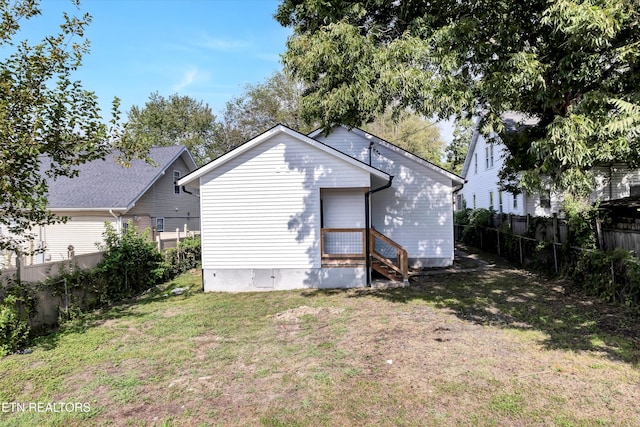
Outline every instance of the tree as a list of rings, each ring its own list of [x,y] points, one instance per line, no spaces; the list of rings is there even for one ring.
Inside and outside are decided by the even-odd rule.
[[[302,85],[285,72],[276,72],[262,83],[255,85],[247,85],[243,94],[227,102],[223,123],[224,128],[223,135],[223,144],[229,150],[243,143],[279,123],[283,124],[293,129],[303,133],[309,132],[314,129],[313,122],[308,122],[302,119],[300,102],[302,91]]]
[[[592,184],[588,172],[592,165],[625,160],[631,167],[640,166],[640,73],[638,67],[640,56],[640,3],[634,0],[509,0],[497,2],[478,1],[414,0],[395,1],[283,0],[275,17],[282,25],[294,28],[294,35],[289,39],[284,59],[285,67],[307,86],[302,102],[305,118],[321,121],[323,125],[342,123],[354,125],[370,121],[389,106],[398,109],[410,108],[425,117],[464,118],[479,115],[482,133],[498,132],[510,152],[501,175],[506,189],[518,191],[520,185],[531,187],[541,186],[545,176],[558,188],[584,194]],[[536,123],[508,134],[500,117],[507,111],[521,112],[525,118],[534,118]]]
[[[193,156],[197,164],[201,165],[213,159],[225,151],[217,143],[221,126],[216,122],[216,118],[209,106],[186,96],[174,94],[166,98],[156,92],[149,95],[149,101],[141,108],[133,106],[128,113],[128,120],[124,128],[124,140],[138,143],[146,147],[155,146],[185,145]]]
[[[446,159],[447,157],[446,167],[453,172],[459,174],[461,173],[467,154],[474,131],[474,124],[472,119],[462,119],[455,123],[452,142],[446,147]]]
[[[0,1],[0,44],[4,56],[0,61],[0,165],[0,249],[17,250],[32,237],[31,231],[34,226],[58,222],[63,220],[47,210],[47,180],[62,176],[74,176],[78,174],[77,166],[84,162],[103,157],[116,142],[114,133],[103,123],[95,94],[83,88],[81,82],[72,80],[72,74],[81,64],[82,59],[89,49],[89,42],[84,37],[84,30],[92,19],[87,13],[78,18],[64,13],[59,31],[32,45],[28,40],[20,40],[19,33],[21,25],[24,21],[36,18],[41,12],[36,2],[28,0]],[[41,156],[49,156],[50,162],[46,170],[41,170]],[[117,122],[117,101],[115,99],[112,126]],[[122,155],[131,159],[135,150],[125,150]],[[72,3],[79,10],[78,1]]]
[[[364,130],[398,146],[439,166],[443,166],[443,159],[445,144],[440,136],[439,129],[436,124],[424,119],[417,115],[406,111],[400,113],[399,118],[394,118],[390,110],[377,118],[371,123],[364,126]]]

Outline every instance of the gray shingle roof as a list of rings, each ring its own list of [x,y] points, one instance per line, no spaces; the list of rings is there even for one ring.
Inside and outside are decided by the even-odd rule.
[[[168,167],[186,151],[185,146],[169,146],[167,147],[153,147],[150,151],[150,156],[158,166],[153,166],[141,160],[133,160],[129,169],[119,165],[115,160],[116,154],[110,154],[103,160],[97,160],[82,164],[79,168],[79,175],[73,178],[65,177],[59,177],[55,180],[49,178],[48,208],[53,210],[74,209],[129,209],[162,174]],[[41,160],[41,172],[49,169],[50,159],[43,156]]]

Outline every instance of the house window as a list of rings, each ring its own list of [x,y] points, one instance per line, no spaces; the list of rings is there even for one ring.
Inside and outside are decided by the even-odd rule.
[[[493,209],[493,191],[489,191],[489,209]]]
[[[475,169],[474,173],[478,173],[478,153],[474,153],[473,156],[473,163],[475,167]]]
[[[494,147],[492,143],[489,147],[489,167],[492,168],[493,168],[494,164]]]
[[[516,209],[518,208],[518,205],[517,194],[514,193],[513,196],[513,208]]]
[[[503,211],[503,192],[501,191],[500,190],[498,194],[499,198],[499,212],[502,213]]]
[[[485,149],[485,168],[488,169],[489,169],[489,146],[486,146]]]
[[[180,194],[180,187],[177,183],[180,178],[180,173],[181,172],[173,170],[173,180],[174,190],[174,194]]]
[[[464,209],[464,203],[462,194],[457,194],[456,197],[456,210],[460,210]]]
[[[164,218],[156,218],[156,231],[159,232],[163,232],[164,230]]]
[[[473,208],[476,209],[476,196],[477,195],[473,194]]]
[[[640,185],[631,185],[630,188],[630,197],[640,197]]]
[[[545,191],[540,194],[539,198],[540,202],[540,207],[545,208],[551,208],[551,202],[550,191]]]

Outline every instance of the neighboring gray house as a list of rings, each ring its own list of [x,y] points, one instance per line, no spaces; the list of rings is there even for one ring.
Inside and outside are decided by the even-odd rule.
[[[319,131],[306,136],[280,124],[186,176],[178,183],[201,193],[203,277],[205,291],[238,291],[333,287],[366,286],[371,269],[391,278],[405,279],[407,267],[450,266],[454,256],[452,189],[463,182],[461,178],[412,154],[361,130],[337,126],[326,137]],[[367,262],[367,244],[372,255]]]
[[[196,169],[196,164],[185,146],[151,147],[149,155],[156,165],[152,165],[140,160],[133,160],[129,169],[116,162],[115,155],[109,155],[103,160],[96,160],[80,165],[78,177],[60,177],[55,180],[49,180],[48,207],[52,212],[70,219],[65,223],[36,227],[33,231],[38,238],[32,243],[34,248],[45,248],[42,254],[34,256],[32,263],[67,259],[67,247],[73,244],[76,255],[97,252],[97,242],[102,242],[106,222],[112,223],[116,229],[121,229],[130,221],[140,229],[151,228],[156,232],[175,232],[176,228],[183,230],[186,224],[189,230],[200,230],[199,198],[196,191],[186,191],[177,184],[177,180]],[[41,171],[46,171],[50,160],[42,156]]]

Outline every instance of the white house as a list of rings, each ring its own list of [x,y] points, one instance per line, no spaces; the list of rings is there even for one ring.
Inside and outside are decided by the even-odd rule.
[[[35,254],[24,261],[27,265],[68,259],[68,246],[73,245],[75,255],[98,252],[97,243],[103,242],[106,221],[118,229],[124,227],[130,221],[140,229],[151,228],[159,233],[174,231],[178,228],[183,229],[185,225],[191,230],[200,230],[200,203],[196,193],[186,191],[177,185],[177,180],[195,169],[196,164],[185,146],[151,147],[149,154],[155,165],[139,160],[132,161],[130,167],[124,167],[116,161],[116,154],[110,154],[103,160],[96,160],[79,165],[79,176],[48,179],[47,208],[56,214],[68,218],[68,222],[36,227],[31,232],[37,236],[28,249],[42,248],[43,252]],[[0,254],[0,264],[9,265],[13,260],[11,254]],[[42,173],[48,169],[49,158],[44,156],[40,160]],[[7,230],[0,229],[0,234],[7,238]]]
[[[559,213],[561,209],[561,195],[551,192],[532,194],[523,191],[518,195],[500,190],[498,173],[502,168],[506,154],[506,148],[497,135],[492,135],[488,138],[483,136],[476,127],[472,138],[462,171],[465,184],[456,194],[456,209],[471,208],[481,208],[492,209],[501,213],[509,213],[517,215],[550,216],[554,213]],[[598,166],[593,169],[596,181],[596,188],[590,198],[592,202],[617,199],[632,196],[640,196],[640,171],[628,169],[625,164],[615,164]],[[505,113],[503,117],[507,131],[513,131],[520,127],[534,124],[536,119],[528,119],[517,113]]]
[[[306,136],[282,125],[278,125],[181,179],[177,184],[200,190],[204,290],[242,291],[279,289],[362,286],[368,284],[370,268],[390,277],[405,278],[407,267],[445,266],[452,264],[454,253],[452,206],[452,188],[462,182],[461,178],[382,140],[360,130],[337,127],[326,137],[319,131]],[[368,246],[372,255],[367,258]]]

